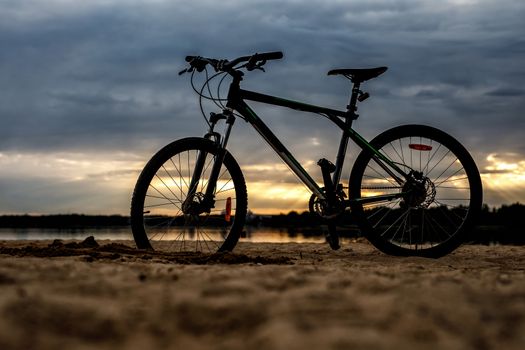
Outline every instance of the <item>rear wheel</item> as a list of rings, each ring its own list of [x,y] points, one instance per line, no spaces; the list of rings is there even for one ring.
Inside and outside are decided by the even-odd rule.
[[[238,241],[244,224],[247,208],[247,195],[245,181],[239,166],[230,153],[226,152],[214,192],[214,205],[208,209],[199,209],[206,207],[203,202],[214,161],[217,155],[217,146],[209,140],[200,138],[188,138],[173,142],[162,149],[148,162],[138,179],[134,191],[131,206],[131,223],[133,235],[138,248],[173,251],[214,252],[232,250]],[[204,155],[202,173],[195,187],[195,192],[189,190],[199,153]]]
[[[350,198],[352,202],[352,212],[356,215],[361,231],[377,248],[386,253],[394,255],[412,255],[428,257],[439,257],[447,254],[459,246],[463,241],[464,234],[473,224],[480,211],[482,203],[482,186],[479,173],[473,160],[465,148],[451,136],[435,128],[418,125],[407,125],[391,129],[377,136],[370,144],[404,171],[408,177],[397,174],[398,180],[388,167],[381,166],[370,150],[363,150],[355,162],[350,179]],[[395,194],[398,198],[365,204],[367,197]]]

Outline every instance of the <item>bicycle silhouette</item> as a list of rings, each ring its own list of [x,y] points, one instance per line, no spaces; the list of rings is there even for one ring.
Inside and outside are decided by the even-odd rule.
[[[191,137],[174,141],[157,152],[146,165],[136,183],[131,204],[131,225],[137,247],[141,249],[166,249],[178,251],[219,251],[232,250],[237,243],[243,229],[247,212],[247,190],[241,168],[227,149],[228,142],[236,118],[242,118],[255,129],[312,193],[308,209],[319,216],[328,226],[327,240],[332,249],[339,249],[339,241],[336,228],[337,221],[350,210],[363,235],[376,247],[387,254],[438,257],[448,254],[463,242],[465,233],[473,226],[482,206],[482,185],[478,169],[468,151],[453,137],[433,127],[421,125],[404,125],[387,130],[368,142],[352,128],[352,122],[358,118],[357,104],[370,96],[360,89],[361,84],[384,73],[387,67],[364,69],[338,69],[329,71],[327,75],[340,75],[349,79],[352,85],[349,103],[345,111],[336,110],[241,89],[240,84],[246,71],[260,70],[269,61],[283,58],[282,52],[270,52],[240,57],[231,61],[192,56],[185,57],[190,66],[179,74],[192,73],[192,86],[200,96],[202,113],[202,98],[212,98],[209,81],[220,76],[232,78],[224,106],[221,99],[214,99],[224,107],[220,113],[212,113],[207,121],[209,128],[203,137]],[[324,158],[318,161],[324,184],[319,185],[245,101],[254,101],[319,114],[343,130],[334,163]],[[353,165],[347,189],[341,182],[341,176],[349,139],[362,149]],[[206,72],[209,65],[217,72],[206,81],[199,91],[193,84],[195,72]],[[214,129],[223,120],[225,124],[224,134],[219,133]],[[204,94],[205,88],[210,92],[210,97]]]

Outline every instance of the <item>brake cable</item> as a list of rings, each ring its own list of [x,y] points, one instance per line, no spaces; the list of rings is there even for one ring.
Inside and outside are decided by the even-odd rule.
[[[191,70],[191,75],[190,83],[194,91],[199,97],[199,106],[202,116],[209,127],[212,127],[206,115],[203,104],[203,99],[212,101],[218,108],[225,109],[226,107],[222,102],[229,100],[226,98],[221,98],[220,89],[224,80],[228,76],[228,72],[222,70],[214,74],[210,77],[206,65],[200,70],[195,68]],[[250,62],[241,65],[235,68],[230,68],[234,70],[245,68],[250,71],[257,69],[265,71],[262,67],[266,62],[266,60],[260,61],[262,62],[249,64]],[[197,89],[194,82],[195,71],[200,72],[204,70],[206,75],[206,79],[203,84],[200,90]],[[210,82],[220,75],[223,75],[217,86],[217,96],[214,97],[211,90],[211,86]],[[179,74],[183,74],[185,72],[190,72],[190,70],[187,69],[180,72]],[[244,120],[243,116],[234,112],[234,114]],[[204,89],[207,89],[209,96],[204,94]]]

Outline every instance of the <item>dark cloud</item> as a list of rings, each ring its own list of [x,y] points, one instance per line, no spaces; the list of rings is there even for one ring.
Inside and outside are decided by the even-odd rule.
[[[184,67],[183,57],[188,54],[230,58],[255,52],[283,50],[285,60],[267,63],[267,73],[255,72],[246,76],[245,88],[336,108],[345,108],[350,85],[342,78],[325,76],[329,68],[389,66],[387,73],[363,86],[373,97],[360,107],[361,118],[354,125],[365,137],[372,137],[384,129],[404,123],[430,124],[450,132],[466,144],[483,168],[488,154],[507,152],[521,154],[525,152],[524,129],[525,41],[525,3],[519,0],[422,2],[413,0],[363,2],[289,1],[157,1],[149,3],[134,0],[77,2],[66,1],[4,0],[0,20],[0,153],[50,151],[129,152],[146,156],[172,139],[203,134],[205,125],[187,77],[176,74]],[[254,104],[254,108],[290,147],[301,161],[336,153],[337,144],[332,143],[341,133],[324,119]],[[275,157],[245,124],[238,123],[232,139],[232,152],[246,164],[275,161]]]
[[[488,97],[489,96],[502,97],[521,97],[525,95],[525,90],[520,88],[515,88],[510,87],[506,88],[500,88],[487,92]]]

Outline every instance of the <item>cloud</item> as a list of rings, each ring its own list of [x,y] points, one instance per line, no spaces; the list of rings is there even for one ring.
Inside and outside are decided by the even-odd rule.
[[[488,92],[487,93],[488,96],[503,97],[521,97],[525,95],[525,90],[523,89],[517,88],[508,87],[504,88],[500,88],[492,90]]]
[[[255,52],[283,50],[285,60],[267,63],[267,72],[248,73],[243,83],[245,88],[340,109],[348,103],[349,83],[341,77],[327,77],[326,72],[331,68],[390,66],[385,75],[362,86],[372,97],[360,106],[361,117],[353,126],[368,139],[390,127],[405,123],[429,124],[443,129],[460,139],[484,168],[489,153],[524,153],[525,102],[523,98],[525,49],[524,33],[525,3],[519,0],[489,1],[334,1],[220,1],[179,1],[97,0],[86,2],[67,0],[3,0],[0,16],[0,152],[27,155],[73,152],[77,155],[103,153],[109,156],[123,152],[146,159],[156,150],[173,139],[204,134],[205,126],[187,76],[179,77],[177,73],[184,67],[183,57],[188,54],[230,58]],[[340,131],[322,118],[254,104],[254,108],[302,162],[335,155]],[[279,162],[275,156],[246,124],[238,122],[234,128],[231,151],[243,163],[251,165]],[[313,138],[320,140],[317,145],[309,141]],[[207,105],[206,112],[216,110]]]
[[[37,214],[54,213],[88,213],[93,214],[112,213],[127,214],[134,184],[143,165],[142,159],[128,153],[114,153],[108,156],[94,153],[33,153],[0,153],[0,192],[2,196],[0,203],[0,213],[33,213]]]

